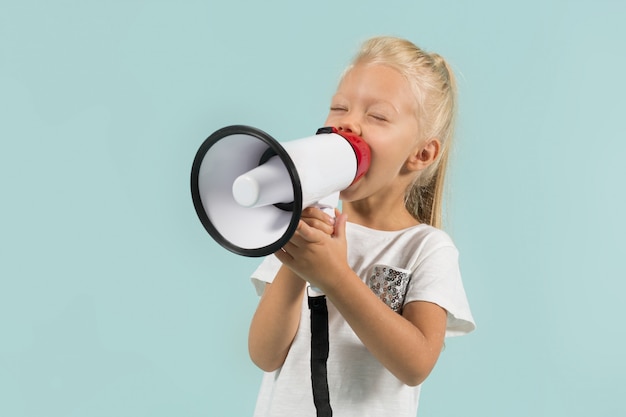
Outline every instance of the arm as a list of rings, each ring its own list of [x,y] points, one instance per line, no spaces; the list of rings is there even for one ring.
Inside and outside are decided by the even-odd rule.
[[[279,368],[284,362],[299,325],[304,293],[307,283],[287,267],[282,266],[271,284],[267,284],[251,323],[248,341],[249,354],[253,362],[260,368],[268,372]],[[332,234],[334,220],[320,210],[306,209],[302,215],[303,221],[328,235]]]
[[[301,222],[294,237],[285,247],[286,253],[276,254],[281,261],[300,276],[322,290],[333,303],[369,351],[392,373],[405,384],[414,386],[424,381],[434,367],[442,347],[445,333],[447,314],[443,308],[429,302],[413,302],[405,305],[403,315],[399,315],[384,304],[350,268],[347,262],[347,248],[345,238],[345,225],[346,219],[343,215],[338,217],[335,234],[329,236]]]
[[[414,386],[423,382],[433,369],[443,345],[446,325],[446,311],[438,305],[426,302],[411,302],[404,307],[402,316],[395,312],[380,300],[355,274],[353,278],[346,277],[341,280],[341,287],[326,287],[327,296],[337,308],[366,347],[390,372],[407,385]]]
[[[287,268],[282,266],[272,284],[266,284],[264,292],[252,320],[249,332],[248,345],[250,357],[257,366],[265,371],[273,371],[282,365],[286,357],[299,325],[303,297],[303,293],[306,287],[306,283]]]

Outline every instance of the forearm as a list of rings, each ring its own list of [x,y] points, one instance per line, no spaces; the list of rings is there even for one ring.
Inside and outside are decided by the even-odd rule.
[[[306,287],[306,283],[286,267],[281,267],[272,284],[267,285],[251,323],[248,342],[250,357],[255,364],[265,371],[272,371],[278,368],[283,364],[299,325],[303,296]]]
[[[339,285],[325,288],[327,296],[333,303],[371,354],[377,358],[390,372],[407,385],[415,386],[423,382],[434,367],[442,347],[445,330],[445,310],[431,304],[419,306],[421,318],[420,326],[429,326],[428,337],[414,323],[391,309],[378,298],[351,270],[352,276],[341,280]],[[406,306],[415,309],[415,302]],[[441,330],[433,331],[433,327]]]

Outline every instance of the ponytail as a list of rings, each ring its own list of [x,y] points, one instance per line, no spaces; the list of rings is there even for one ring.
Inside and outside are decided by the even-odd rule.
[[[441,146],[440,153],[431,166],[424,170],[408,190],[405,201],[406,208],[419,222],[428,224],[437,228],[443,228],[443,199],[450,146],[453,138],[456,107],[456,84],[453,73],[444,58],[437,54],[429,54],[431,74],[434,78],[433,89],[427,93],[427,102],[424,107],[425,113],[423,120],[428,128],[426,137],[439,139]]]

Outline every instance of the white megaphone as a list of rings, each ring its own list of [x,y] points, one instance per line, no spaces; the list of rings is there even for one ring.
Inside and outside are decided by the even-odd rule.
[[[202,224],[217,243],[236,254],[253,257],[266,256],[279,250],[294,234],[304,208],[316,205],[321,207],[333,208],[338,206],[339,193],[364,175],[370,165],[370,148],[359,136],[330,127],[322,128],[313,136],[281,143],[259,129],[247,126],[235,125],[220,129],[206,139],[196,154],[191,171],[191,193],[196,212]]]

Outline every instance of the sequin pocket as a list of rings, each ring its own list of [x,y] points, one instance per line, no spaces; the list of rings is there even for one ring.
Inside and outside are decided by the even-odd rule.
[[[368,278],[367,284],[374,293],[393,310],[399,313],[401,312],[410,275],[409,271],[397,268],[390,267],[386,265],[374,265]]]

